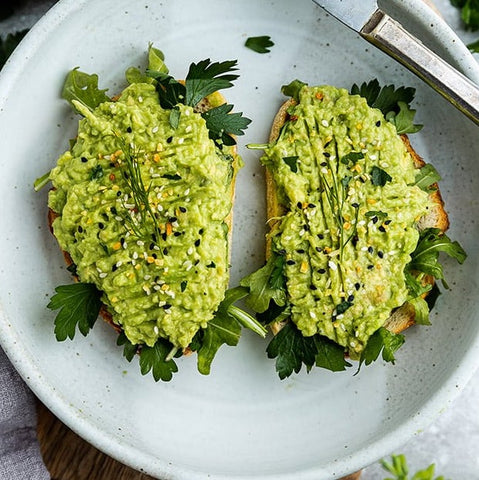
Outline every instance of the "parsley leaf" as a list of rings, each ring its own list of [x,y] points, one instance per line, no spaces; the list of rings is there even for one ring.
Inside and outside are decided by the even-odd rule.
[[[314,365],[333,371],[341,371],[351,365],[346,360],[344,354],[344,348],[325,337],[319,335],[315,335],[310,337],[304,337],[300,330],[292,322],[288,322],[273,338],[267,348],[268,358],[276,358],[275,366],[280,379],[288,378],[293,372],[299,373],[303,364],[309,372]]]
[[[158,93],[161,107],[165,109],[173,109],[176,105],[185,103],[186,93],[186,87],[171,76],[162,74],[164,73],[147,71],[147,74],[157,81],[156,89]]]
[[[132,344],[129,340],[124,332],[122,331],[119,335],[117,339],[117,345],[120,346],[124,346],[123,355],[130,363],[133,358],[138,351],[138,345]]]
[[[281,88],[281,92],[286,96],[291,97],[298,102],[299,102],[299,94],[301,90],[304,86],[307,86],[307,83],[305,83],[297,79],[288,84],[289,85],[283,85]]]
[[[274,46],[274,42],[272,41],[270,36],[258,36],[254,37],[248,37],[244,45],[248,48],[258,53],[270,53],[270,47]]]
[[[246,300],[247,305],[258,313],[262,313],[267,310],[272,299],[278,306],[284,306],[286,302],[285,281],[283,272],[278,270],[280,262],[278,254],[273,254],[268,260],[265,266],[245,277],[240,281],[240,285],[249,288],[249,294]]]
[[[9,33],[4,39],[0,36],[0,70],[6,62],[9,57],[28,31],[28,29],[20,31],[14,33]]]
[[[101,299],[101,292],[97,290],[96,286],[92,284],[82,283],[75,283],[75,284],[59,286],[55,288],[55,293],[46,307],[52,310],[59,310],[54,322],[55,326],[54,330],[57,341],[63,341],[67,338],[73,339],[75,335],[77,326],[81,334],[86,336],[95,323],[99,313],[102,304]]]
[[[202,113],[202,117],[205,119],[210,138],[216,141],[220,141],[224,145],[232,146],[237,143],[231,135],[243,135],[244,131],[251,122],[251,120],[242,116],[242,113],[230,113],[234,105],[227,104],[223,104],[219,106]]]
[[[465,261],[467,254],[457,241],[452,242],[447,235],[441,233],[439,229],[429,228],[421,232],[419,241],[414,251],[411,255],[412,260],[408,265],[409,269],[419,271],[433,276],[437,279],[444,280],[443,268],[439,261],[439,253],[443,252],[455,259],[461,264]]]
[[[237,70],[237,60],[212,63],[209,58],[196,63],[192,63],[189,68],[185,81],[186,95],[185,101],[186,105],[195,106],[204,98],[213,93],[219,90],[229,88],[233,86],[232,82],[238,78],[238,75],[227,73]]]
[[[392,178],[387,172],[380,168],[376,166],[373,166],[370,173],[371,177],[371,181],[373,185],[378,186],[383,186],[388,182],[392,180]]]
[[[388,85],[381,88],[377,79],[374,79],[367,83],[365,82],[359,86],[354,84],[351,89],[351,94],[360,96],[366,99],[369,106],[381,110],[385,118],[396,126],[398,133],[414,133],[420,130],[422,126],[413,124],[412,121],[415,114],[414,110],[410,109],[409,105],[413,101],[415,93],[415,89],[411,87],[400,87],[396,89],[393,85]]]
[[[62,91],[62,98],[68,101],[77,112],[81,113],[75,105],[75,101],[85,106],[89,109],[92,110],[102,103],[111,100],[105,93],[107,90],[102,90],[98,88],[98,75],[85,73],[76,68],[71,70],[67,76]]]
[[[404,336],[399,334],[395,334],[383,327],[381,327],[369,338],[367,344],[361,354],[358,371],[363,363],[368,365],[377,359],[382,350],[382,360],[393,363],[395,360],[394,353],[401,347],[405,340]]]
[[[145,375],[151,371],[155,380],[170,381],[174,373],[178,372],[178,368],[176,364],[173,360],[168,358],[170,353],[172,350],[172,344],[165,339],[159,338],[153,347],[150,347],[146,345],[141,346],[139,363],[142,375]]]
[[[293,173],[297,173],[298,169],[297,163],[298,163],[299,156],[292,156],[288,157],[283,157],[283,161],[288,165]]]

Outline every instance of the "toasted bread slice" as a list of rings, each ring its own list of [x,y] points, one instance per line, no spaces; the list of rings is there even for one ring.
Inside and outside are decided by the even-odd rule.
[[[449,221],[448,216],[444,208],[444,204],[437,184],[435,184],[433,189],[429,195],[433,205],[429,210],[427,215],[423,216],[418,222],[417,226],[420,231],[429,228],[437,228],[443,233],[449,228]],[[272,174],[267,168],[265,173],[266,187],[267,218],[271,230],[273,229],[277,219],[285,214],[288,209],[280,203],[277,193],[277,189]],[[395,333],[400,333],[415,323],[415,310],[413,306],[407,302],[394,311],[384,325],[386,328]],[[270,132],[269,142],[274,143],[278,138],[282,128],[289,118],[288,109],[296,104],[295,100],[291,98],[282,104],[274,118]],[[401,138],[412,158],[415,168],[419,169],[426,164],[423,160],[412,147],[407,135],[403,134]],[[266,253],[266,259],[271,255],[271,238],[267,236]],[[272,325],[272,331],[274,335],[281,329],[284,324],[279,323]],[[428,276],[425,281],[433,286],[435,278]]]
[[[197,112],[201,113],[227,102],[225,97],[217,91],[202,100],[195,109]],[[231,147],[233,157],[233,174],[230,187],[229,196],[232,203],[234,202],[236,177],[238,171],[241,165],[241,161],[238,155],[236,146]],[[113,327],[117,333],[122,333],[122,327],[115,322],[112,315],[104,304],[100,310],[100,315],[104,321]],[[232,238],[233,216],[233,207],[224,221],[228,227],[228,244],[231,245]],[[53,235],[53,222],[60,215],[49,208],[47,218],[49,229]],[[67,266],[71,266],[74,262],[69,253],[62,250],[63,257]],[[79,281],[78,277],[74,275],[75,281]],[[187,347],[184,353],[190,353]],[[231,250],[229,247],[229,257],[231,257]]]

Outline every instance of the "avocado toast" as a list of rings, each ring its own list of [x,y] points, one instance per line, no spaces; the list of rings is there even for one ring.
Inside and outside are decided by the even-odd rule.
[[[445,251],[461,262],[466,256],[461,247],[444,235],[449,223],[437,185],[438,173],[415,153],[402,130],[416,131],[418,126],[403,127],[406,106],[403,102],[390,115],[368,105],[367,98],[332,86],[311,87],[297,81],[284,88],[284,92],[293,97],[281,106],[273,122],[270,139],[261,161],[266,168],[267,211],[270,230],[267,236],[267,264],[260,270],[243,279],[242,284],[250,289],[249,304],[276,335],[268,346],[268,355],[276,359],[276,367],[282,378],[300,370],[303,363],[309,369],[315,365],[341,371],[349,365],[347,357],[369,363],[382,352],[385,360],[394,361],[394,353],[405,340],[399,333],[413,323],[428,323],[429,306],[424,298],[432,291],[435,277],[444,278],[437,259],[439,251]],[[430,265],[420,261],[426,250],[431,253]]]
[[[235,344],[239,337],[240,324],[254,320],[242,312],[238,316],[231,315],[231,304],[243,294],[242,290],[228,291],[230,245],[235,178],[242,161],[236,152],[235,135],[241,134],[250,121],[237,113],[229,114],[232,108],[216,90],[232,86],[236,61],[213,63],[208,59],[191,66],[185,81],[179,82],[168,75],[161,52],[150,46],[147,75],[131,68],[127,72],[128,86],[113,100],[97,87],[97,78],[75,70],[70,72],[62,94],[83,117],[79,124],[78,134],[70,149],[59,158],[57,166],[47,175],[53,186],[49,193],[49,223],[71,270],[78,281],[77,285],[59,287],[48,307],[61,310],[55,321],[55,334],[59,340],[74,336],[76,325],[83,334],[87,334],[99,312],[120,334],[119,343],[125,345],[125,355],[130,360],[136,351],[143,357],[150,351],[157,359],[157,367],[149,365],[156,379],[168,380],[176,369],[172,357],[198,350],[198,367],[201,373],[209,373],[212,358],[222,343]],[[72,315],[66,321],[64,311],[72,311],[83,299],[83,304],[95,306],[84,313],[88,318]],[[72,306],[68,304],[69,295],[78,297]],[[235,127],[228,130],[228,121],[234,117]],[[227,332],[226,337],[215,333],[215,328]],[[139,359],[143,374],[149,369]],[[222,120],[221,130],[216,128]]]

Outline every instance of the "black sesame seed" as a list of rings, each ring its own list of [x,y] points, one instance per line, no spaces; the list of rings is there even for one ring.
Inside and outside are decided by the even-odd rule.
[[[130,127],[131,126],[127,127],[126,131],[128,132],[126,133],[131,133],[132,132],[132,128]]]
[[[382,225],[379,227],[378,228],[379,231],[384,233],[385,231],[386,233],[386,230],[384,226]]]
[[[167,304],[163,305],[163,309],[167,310],[171,308],[172,306],[171,304],[165,303]]]
[[[204,230],[202,227],[199,231],[199,233],[201,236],[204,232]]]
[[[314,291],[317,290],[317,287],[314,285],[310,285],[309,289]]]
[[[171,135],[170,137],[168,137],[166,141],[167,141],[168,144],[172,142],[173,138]]]
[[[326,273],[326,270],[323,268],[319,268],[321,269],[318,269],[318,271],[321,275],[322,274]]]
[[[381,124],[381,122],[379,119],[376,123],[376,125],[378,128]]]
[[[114,272],[118,269],[117,265],[115,264],[113,264],[111,271]]]
[[[167,236],[166,231],[165,233],[161,233],[163,234],[161,235],[164,242],[165,241],[167,240]],[[177,233],[176,231],[175,234]]]
[[[305,250],[303,249],[298,249],[297,252],[299,254],[304,254],[305,252]]]
[[[105,226],[101,221],[98,225],[99,229],[104,229],[105,227]]]
[[[373,216],[371,219],[374,225],[375,224],[378,222],[378,218],[377,216]]]
[[[154,282],[157,283],[160,279],[161,278],[157,275],[156,277],[155,275]]]
[[[152,253],[152,255],[151,256],[155,259],[157,259],[157,257],[156,253]]]
[[[297,206],[300,210],[302,207],[302,203],[300,202],[299,203],[298,201]]]
[[[187,210],[185,207],[181,206],[179,208],[180,212],[185,213]]]
[[[88,160],[86,157],[82,156],[81,158],[81,162],[85,163],[89,161]]]
[[[169,220],[170,223],[173,223],[177,221],[177,217],[170,217]]]
[[[385,225],[389,225],[391,222],[390,218],[388,221],[387,219],[384,223]]]
[[[379,258],[383,258],[384,256],[384,255],[382,251],[378,251],[378,256]]]
[[[348,296],[347,300],[350,304],[351,303],[353,302],[355,297],[354,298],[354,294],[353,296],[352,294]]]
[[[308,208],[314,208],[317,206],[315,204],[311,203],[309,203],[308,206]]]
[[[324,235],[323,234],[319,234],[317,235],[320,240],[323,240],[324,239]]]
[[[199,240],[198,238],[194,243],[195,247],[199,247],[201,242],[200,238]]]
[[[149,250],[153,250],[155,246],[155,244],[154,243],[150,243],[149,248]]]
[[[355,208],[359,208],[359,204],[355,202],[356,203],[352,203],[352,207]]]
[[[320,166],[325,167],[328,165],[327,162],[322,162],[321,161]]]
[[[117,211],[115,207],[111,207],[111,209],[110,209],[112,214],[115,215],[117,215]]]
[[[176,237],[177,237],[181,236],[182,233],[177,231],[172,234]],[[165,239],[166,241],[166,238]]]
[[[320,247],[315,247],[315,250],[320,253],[322,252],[322,248]]]
[[[165,247],[163,250],[163,254],[166,255],[168,255],[168,248]]]
[[[327,158],[331,157],[330,156],[330,153],[328,152],[323,152],[323,155]]]
[[[355,283],[354,287],[355,287],[356,290],[359,290],[361,286],[360,283]]]
[[[116,197],[120,197],[122,194],[121,190],[120,192],[119,190],[116,195],[118,196]]]
[[[368,248],[368,252],[372,254],[374,250],[372,246],[369,246]]]
[[[374,268],[374,265],[371,264],[367,266],[367,270],[368,269],[370,270]]]
[[[306,232],[310,231],[310,226],[306,224],[304,226],[303,224],[303,228]]]
[[[288,265],[294,265],[297,263],[293,260],[287,260],[286,263]]]
[[[83,233],[83,229],[81,225],[80,224],[77,229],[79,233]]]

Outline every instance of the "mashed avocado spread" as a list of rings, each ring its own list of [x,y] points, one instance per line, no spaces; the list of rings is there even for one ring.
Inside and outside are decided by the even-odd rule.
[[[368,106],[364,98],[330,86],[316,87],[303,86],[299,94],[299,102],[288,110],[289,119],[285,124],[277,141],[266,149],[262,162],[271,172],[276,185],[279,203],[285,208],[285,213],[277,222],[271,233],[273,251],[285,257],[286,288],[293,321],[305,336],[322,335],[344,346],[354,358],[361,352],[370,336],[382,326],[393,310],[406,302],[408,292],[403,271],[418,241],[419,235],[416,223],[429,209],[428,193],[414,185],[416,172],[412,158],[393,125],[385,120],[381,112]]]
[[[58,214],[53,224],[54,233],[62,249],[70,254],[81,282],[94,283],[103,293],[102,300],[113,317],[114,322],[121,326],[131,343],[153,345],[159,337],[167,338],[175,347],[187,347],[199,328],[204,328],[223,299],[228,280],[228,227],[224,221],[230,212],[234,154],[229,146],[220,150],[210,138],[204,119],[189,106],[178,104],[179,120],[175,129],[172,125],[169,111],[160,106],[154,85],[146,83],[134,83],[125,89],[116,101],[105,101],[93,110],[77,105],[84,117],[79,124],[78,135],[72,148],[60,157],[50,176],[54,186],[49,195],[49,207]],[[156,223],[139,210],[128,181],[127,154],[138,167]]]

